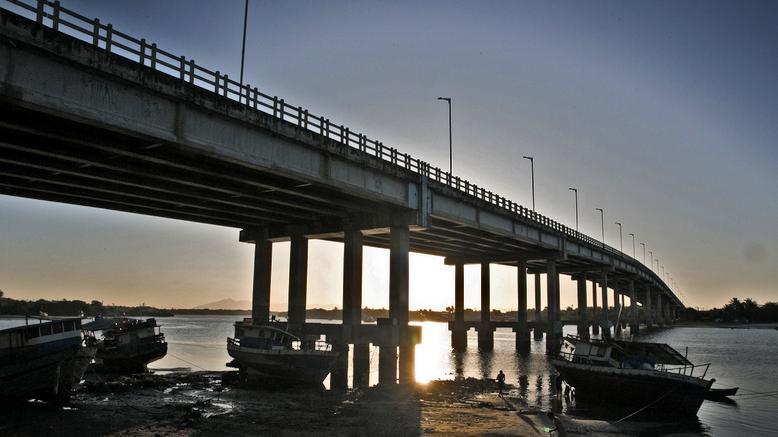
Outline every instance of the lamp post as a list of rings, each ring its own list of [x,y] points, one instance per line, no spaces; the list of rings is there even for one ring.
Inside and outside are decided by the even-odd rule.
[[[622,224],[619,222],[615,222],[615,224],[619,226],[619,236],[620,246],[620,250],[623,254],[623,247],[622,228]]]
[[[244,70],[245,52],[247,26],[248,0],[245,0],[244,13],[243,33],[242,40],[241,64],[240,67],[240,78],[239,83],[240,81],[241,89],[240,93],[242,96],[243,89],[242,85],[243,85]]]
[[[578,192],[577,188],[570,187],[569,190],[573,191],[575,196],[575,215],[576,231],[579,231],[579,224],[578,203]]]
[[[636,255],[635,246],[635,234],[633,233],[629,233],[628,235],[632,236],[633,248],[633,259],[634,259]]]
[[[529,156],[523,156],[524,159],[528,159],[530,161],[531,165],[531,178],[532,200],[532,206],[534,212],[535,210],[535,192],[534,171],[534,158]]]
[[[646,247],[645,243],[641,243],[643,242],[639,243],[641,244],[643,251],[643,262],[645,266],[646,256]]]
[[[449,126],[449,165],[450,163],[449,170],[449,174],[453,174],[453,156],[452,133],[452,99],[449,97],[438,97],[437,99],[442,101],[446,101],[448,104]]]
[[[595,208],[595,210],[599,211],[601,215],[601,219],[602,237],[602,241],[603,247],[605,246],[605,242],[604,223],[604,212],[602,208]]]

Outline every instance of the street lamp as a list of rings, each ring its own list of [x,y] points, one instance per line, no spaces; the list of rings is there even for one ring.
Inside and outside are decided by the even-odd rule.
[[[605,246],[605,242],[604,223],[604,212],[602,208],[596,208],[594,209],[598,211],[601,213],[601,217],[602,237],[602,241],[603,247]]]
[[[632,236],[633,248],[633,260],[635,257],[635,234],[633,233],[629,233],[628,235]]]
[[[452,134],[452,99],[449,97],[438,97],[437,99],[442,101],[446,101],[448,103],[449,125],[449,156],[450,165],[449,168],[449,174],[453,174],[453,157]]]
[[[524,159],[528,159],[530,161],[531,165],[531,176],[532,198],[532,203],[533,211],[535,211],[535,192],[534,171],[534,158],[529,156],[523,156]]]
[[[244,67],[245,55],[246,35],[247,25],[248,1],[249,0],[245,0],[244,13],[243,33],[242,40],[241,65],[240,63],[240,79],[239,81],[241,86],[240,93],[242,98],[243,88]],[[249,96],[246,96],[247,101]]]
[[[653,251],[649,251],[651,263],[650,261],[650,267],[653,272],[654,265],[653,256]]]
[[[576,231],[579,231],[579,225],[578,204],[578,192],[577,188],[570,187],[569,190],[573,191],[575,196],[575,215]]]
[[[622,229],[622,224],[619,222],[615,222],[615,224],[619,226],[619,236],[620,246],[620,250],[623,254],[623,248]]]
[[[643,252],[643,262],[645,266],[646,256],[646,247],[645,243],[642,243],[641,241],[640,245],[642,246]]]

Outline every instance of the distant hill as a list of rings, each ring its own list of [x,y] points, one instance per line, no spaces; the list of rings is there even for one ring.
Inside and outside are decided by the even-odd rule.
[[[194,307],[194,309],[233,309],[246,310],[251,309],[251,302],[248,300],[236,300],[228,298],[214,302],[208,303]]]

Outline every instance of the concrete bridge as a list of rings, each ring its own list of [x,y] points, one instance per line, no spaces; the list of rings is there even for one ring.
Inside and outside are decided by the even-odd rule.
[[[495,324],[490,324],[490,262],[517,267],[517,346],[529,345],[531,324],[546,325],[549,353],[558,348],[561,337],[559,275],[566,274],[577,280],[581,335],[588,335],[587,304],[597,308],[599,324],[608,328],[608,288],[631,297],[630,323],[659,324],[671,322],[683,304],[659,276],[636,259],[494,193],[283,100],[196,64],[194,60],[167,52],[155,44],[120,32],[109,24],[87,18],[50,1],[3,0],[0,19],[0,194],[25,197],[240,228],[240,241],[256,245],[253,285],[253,319],[269,320],[270,272],[273,242],[290,240],[289,325],[301,335],[325,335],[341,349],[354,345],[355,382],[363,384],[368,342],[379,344],[380,383],[413,381],[413,349],[421,334],[408,325],[409,251],[438,255],[454,266],[455,290],[434,290],[454,300],[455,320],[451,326],[453,348],[465,348],[464,297],[464,264],[481,265],[481,312],[479,347],[491,349]],[[344,243],[343,322],[338,329],[305,323],[308,240],[314,238]],[[390,249],[390,318],[373,328],[361,328],[362,247],[366,245]],[[535,302],[540,302],[540,273],[547,274],[548,320],[527,321],[527,277],[535,278]],[[342,362],[333,376],[333,387],[345,385],[347,362]]]

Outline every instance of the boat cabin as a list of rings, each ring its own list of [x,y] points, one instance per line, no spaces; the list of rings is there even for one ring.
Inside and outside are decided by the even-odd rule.
[[[695,367],[694,365],[678,352],[667,344],[624,341],[605,341],[595,340],[587,341],[574,337],[567,337],[562,355],[567,360],[578,363],[618,368],[652,370],[665,370],[667,366]]]
[[[10,328],[0,331],[0,350],[9,349],[44,343],[64,338],[76,337],[80,337],[81,319],[63,319],[24,325]]]

